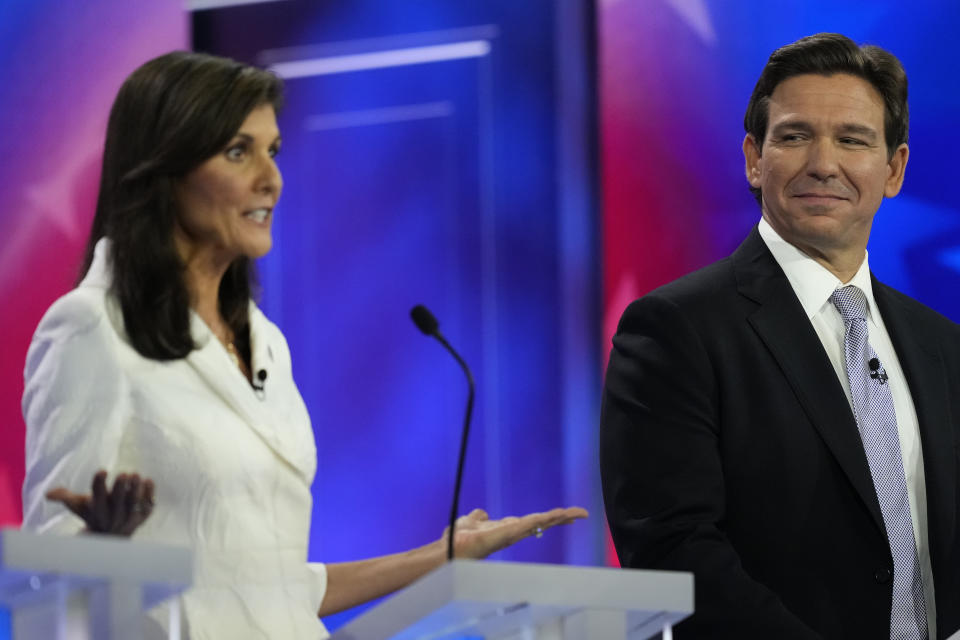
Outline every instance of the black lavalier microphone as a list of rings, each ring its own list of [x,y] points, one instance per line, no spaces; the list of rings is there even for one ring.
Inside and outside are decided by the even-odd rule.
[[[880,362],[877,357],[869,359],[868,366],[871,372],[870,377],[879,381],[881,385],[886,383],[888,379],[888,376],[885,370],[881,366]]]
[[[438,322],[432,313],[422,305],[417,305],[411,310],[410,314],[413,321],[424,334],[436,338],[455,359],[463,370],[468,382],[469,391],[462,432],[460,449],[456,472],[455,486],[448,533],[448,540],[447,559],[452,560],[454,556],[454,532],[459,506],[459,500],[469,429],[474,401],[475,389],[474,380],[469,368],[464,360],[452,347],[439,331]]]
[[[265,381],[267,378],[267,373],[266,369],[261,369],[256,372],[256,379],[251,381],[251,384],[254,390],[260,399],[263,399],[265,392]]]

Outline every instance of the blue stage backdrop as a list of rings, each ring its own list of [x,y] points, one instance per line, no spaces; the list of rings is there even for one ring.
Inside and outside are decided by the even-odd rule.
[[[461,504],[464,511],[481,506],[495,518],[577,503],[590,509],[594,517],[499,553],[499,559],[594,564],[602,562],[603,519],[599,497],[595,433],[600,383],[598,269],[594,205],[591,30],[593,10],[586,1],[519,3],[512,0],[323,3],[288,1],[196,11],[193,20],[195,48],[265,65],[286,79],[286,105],[278,119],[284,142],[278,161],[286,182],[274,220],[275,249],[260,263],[264,310],[284,330],[293,352],[295,376],[312,416],[319,450],[310,557],[333,562],[401,550],[439,538],[448,518],[466,389],[462,373],[441,347],[418,332],[407,315],[420,302],[436,312],[444,332],[474,369],[478,391]]]

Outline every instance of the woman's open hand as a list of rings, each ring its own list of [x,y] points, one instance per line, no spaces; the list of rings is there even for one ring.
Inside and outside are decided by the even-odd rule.
[[[464,558],[483,558],[518,541],[531,535],[539,536],[547,529],[556,525],[568,524],[577,519],[585,518],[589,515],[585,509],[578,507],[557,508],[541,513],[533,513],[520,517],[511,516],[496,520],[490,520],[488,514],[481,509],[475,509],[470,513],[457,519],[454,537],[454,556]],[[448,530],[445,531],[441,541],[445,548],[447,542]]]
[[[46,499],[60,502],[85,522],[89,532],[129,536],[150,516],[154,503],[154,482],[149,479],[142,479],[136,474],[120,474],[115,478],[112,490],[108,490],[106,484],[107,472],[102,470],[94,475],[91,494],[76,494],[62,487],[55,488],[46,493]]]

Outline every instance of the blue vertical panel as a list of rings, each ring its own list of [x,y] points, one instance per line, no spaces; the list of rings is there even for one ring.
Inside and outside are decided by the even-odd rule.
[[[594,212],[599,210],[598,169],[596,139],[596,96],[595,3],[576,0],[558,0],[555,24],[556,41],[564,43],[557,51],[554,63],[557,77],[557,106],[556,135],[557,141],[558,241],[560,293],[560,311],[559,315],[562,394],[564,495],[568,502],[585,505],[600,505],[602,501],[599,474],[596,467],[599,456],[599,443],[594,425],[598,418],[599,395],[598,370],[600,343],[600,276],[598,268],[599,240]],[[605,529],[597,509],[594,526],[577,527],[566,536],[565,560],[570,563],[587,565],[602,564]]]
[[[355,559],[359,553],[385,553],[438,538],[446,521],[466,385],[454,361],[416,330],[407,314],[415,303],[424,303],[440,317],[443,331],[475,367],[480,388],[486,388],[482,288],[462,285],[483,282],[484,221],[479,178],[480,134],[478,112],[482,58],[472,57],[290,79],[281,124],[286,140],[280,164],[289,181],[275,220],[276,251],[262,262],[265,311],[284,328],[296,353],[294,373],[314,417],[320,474],[315,487],[314,542],[326,560]],[[484,504],[482,447],[472,449],[463,503]],[[481,401],[475,416],[477,443],[482,442],[486,415]],[[383,523],[397,523],[386,537]]]
[[[589,65],[566,65],[555,54],[572,43],[558,40],[556,3],[496,1],[389,3],[320,3],[291,1],[196,12],[193,20],[195,47],[269,66],[287,77],[287,106],[279,119],[285,145],[279,160],[287,185],[275,219],[275,250],[261,263],[265,310],[284,329],[293,351],[295,374],[313,419],[320,453],[310,557],[322,560],[352,559],[411,547],[438,538],[447,518],[465,393],[461,374],[440,347],[418,334],[405,316],[412,305],[423,302],[435,310],[447,335],[473,366],[479,389],[461,506],[486,508],[494,517],[544,509],[586,498],[594,519],[519,544],[496,555],[500,559],[589,562],[596,558],[602,511],[595,493],[596,390],[600,387],[595,326],[594,210],[590,192],[590,159],[558,166],[558,135],[569,125],[589,130],[565,142],[568,156],[588,149],[591,113],[574,109],[558,118],[559,75],[588,73]],[[473,56],[400,63],[414,49],[482,42],[488,49]],[[583,92],[589,84],[570,77],[562,95]]]

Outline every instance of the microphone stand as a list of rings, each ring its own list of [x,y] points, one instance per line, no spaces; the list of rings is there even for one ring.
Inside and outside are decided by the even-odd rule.
[[[447,559],[451,561],[454,557],[454,535],[457,516],[459,509],[459,500],[470,425],[475,394],[475,383],[471,372],[467,364],[439,331],[438,323],[433,315],[423,305],[418,305],[411,310],[411,316],[414,322],[423,333],[436,339],[455,359],[463,371],[467,379],[469,391],[462,429],[462,433],[457,466],[453,500],[448,531]]]

